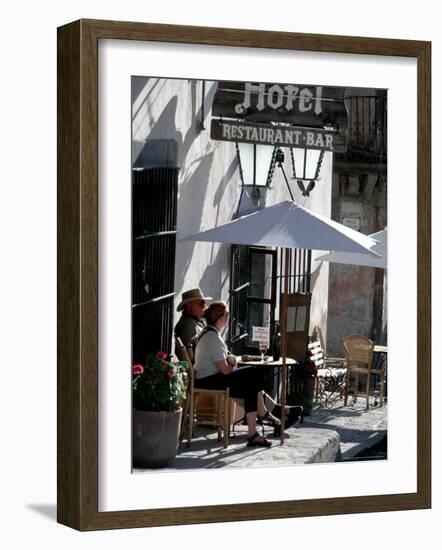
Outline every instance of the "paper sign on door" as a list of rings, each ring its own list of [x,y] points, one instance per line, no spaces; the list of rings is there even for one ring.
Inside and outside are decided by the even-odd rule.
[[[269,327],[252,327],[253,331],[252,338],[253,341],[264,342],[269,342]]]

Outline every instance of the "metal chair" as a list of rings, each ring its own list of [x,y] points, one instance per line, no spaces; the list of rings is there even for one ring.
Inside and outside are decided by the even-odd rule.
[[[326,345],[322,330],[319,326],[315,326],[313,330],[313,338],[316,337],[319,342],[322,349],[323,359],[323,363],[324,367],[339,368],[345,368],[345,357],[330,357],[327,352]]]
[[[366,408],[369,409],[369,400],[370,380],[372,375],[378,375],[380,378],[380,405],[383,406],[385,368],[377,369],[373,368],[373,359],[374,343],[369,339],[360,335],[353,335],[341,339],[346,353],[347,374],[344,398],[344,405],[347,405],[350,382],[353,381],[353,398],[355,403],[359,392],[359,376],[362,375],[366,376],[366,387],[365,391],[366,399]]]
[[[194,423],[212,425],[216,427],[218,432],[218,441],[223,441],[224,448],[227,448],[229,443],[230,421],[230,392],[229,388],[218,390],[195,388],[194,383],[194,368],[187,349],[183,344],[180,338],[175,337],[175,354],[180,361],[186,361],[189,366],[189,370],[186,405],[185,405],[180,440],[181,442],[187,436],[187,447],[191,446]],[[214,400],[214,407],[212,404],[204,408],[199,406],[197,413],[195,404],[199,396],[211,396]]]
[[[342,399],[345,389],[347,370],[344,357],[341,361],[333,362],[327,362],[324,356],[324,352],[320,341],[313,336],[312,340],[308,345],[308,350],[310,359],[315,365],[317,369],[317,375],[315,379],[315,384],[314,395],[316,404],[331,407],[340,399]],[[316,337],[319,335],[316,332]]]

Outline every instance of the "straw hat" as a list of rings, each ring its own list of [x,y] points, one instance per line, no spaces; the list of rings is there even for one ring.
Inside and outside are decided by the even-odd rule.
[[[178,312],[183,310],[185,304],[192,301],[201,300],[207,301],[212,299],[212,297],[204,296],[200,288],[196,288],[182,293],[181,301],[177,308]]]

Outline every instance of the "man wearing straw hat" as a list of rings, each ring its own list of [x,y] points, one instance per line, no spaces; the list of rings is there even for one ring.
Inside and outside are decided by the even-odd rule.
[[[212,300],[212,297],[204,296],[200,288],[195,288],[182,293],[181,301],[177,308],[178,312],[182,311],[182,314],[174,329],[175,336],[180,338],[184,346],[188,347],[192,345],[194,339],[204,327],[203,315],[206,305],[206,301]]]

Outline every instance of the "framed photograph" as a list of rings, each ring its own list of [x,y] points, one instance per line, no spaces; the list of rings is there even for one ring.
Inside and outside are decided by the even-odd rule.
[[[431,171],[431,46],[429,42],[91,20],[80,20],[58,28],[58,521],[79,531],[430,508],[431,504],[431,280]],[[274,373],[259,380],[258,405],[230,386],[230,397],[244,400],[244,410],[226,406],[235,400],[224,397],[224,420],[219,432],[188,431],[203,408],[189,391],[202,393],[204,360],[179,362],[182,353],[196,353],[181,325],[186,314],[199,323],[204,316],[187,306],[206,307],[205,317],[225,335],[233,370]],[[352,420],[347,426],[327,420],[318,449],[308,453],[315,416],[285,431],[288,414],[281,414],[282,436],[271,438],[272,449],[263,448],[266,439],[253,430],[262,395],[266,406],[298,408],[306,417],[313,404],[327,412],[342,398]],[[367,432],[373,446],[381,434],[386,447],[380,460],[353,455],[344,461],[343,450],[357,418],[369,412],[376,415]],[[343,336],[369,334],[374,376],[351,377],[350,343],[340,350]],[[145,443],[156,438],[163,447],[173,431],[172,455],[153,458]],[[343,380],[324,366],[342,352]],[[152,437],[146,436],[145,418],[152,413],[157,418]],[[244,418],[248,421],[229,439],[230,423]],[[170,418],[177,426],[161,431]]]

